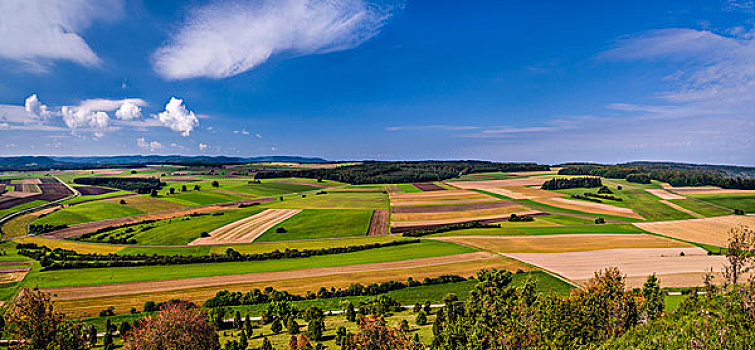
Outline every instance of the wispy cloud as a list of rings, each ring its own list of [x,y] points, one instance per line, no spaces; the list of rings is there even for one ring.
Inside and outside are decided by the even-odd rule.
[[[202,77],[223,78],[245,72],[265,62],[273,55],[299,56],[345,50],[358,46],[376,35],[400,3],[372,2],[368,0],[258,0],[254,1],[217,1],[189,10],[186,21],[166,45],[158,49],[153,55],[154,67],[158,74],[168,79],[182,79]]]
[[[433,130],[450,131],[471,130],[475,130],[480,129],[483,127],[475,126],[451,125],[409,125],[407,126],[394,126],[388,127],[384,130],[391,131],[396,131],[419,130]]]
[[[54,60],[65,60],[86,66],[97,66],[101,60],[80,34],[95,22],[120,18],[123,14],[123,4],[121,0],[5,0],[0,2],[0,57],[18,62],[30,70],[41,72],[47,71]]]

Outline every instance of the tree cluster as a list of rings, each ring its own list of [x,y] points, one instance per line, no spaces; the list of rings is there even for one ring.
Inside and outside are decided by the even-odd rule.
[[[583,175],[598,176],[607,178],[624,179],[631,182],[649,184],[651,179],[669,183],[673,186],[717,186],[732,189],[755,189],[755,179],[753,170],[736,172],[725,166],[702,166],[667,164],[639,164],[637,165],[590,165],[568,166],[558,172],[562,175]]]
[[[416,229],[402,233],[403,237],[419,237],[427,235],[451,231],[464,229],[479,228],[500,228],[500,224],[484,224],[477,221],[472,222],[453,224],[441,225],[433,227]]]
[[[555,190],[577,188],[585,188],[602,187],[603,185],[601,179],[598,177],[573,177],[571,178],[555,178],[547,181],[542,184],[541,189],[548,190]]]
[[[158,190],[167,184],[156,178],[134,178],[112,177],[83,177],[81,178],[75,178],[73,183],[85,185],[89,185],[102,186],[116,188],[123,190],[133,191],[142,194],[147,194],[154,190]]]
[[[204,305],[206,307],[226,307],[231,306],[263,304],[272,302],[308,300],[358,296],[374,296],[386,293],[390,291],[398,290],[410,287],[436,285],[466,281],[466,278],[454,275],[445,275],[432,278],[428,277],[421,281],[410,278],[405,283],[393,281],[378,283],[373,283],[367,286],[360,284],[353,284],[345,289],[338,289],[332,288],[329,290],[324,287],[320,288],[317,293],[307,293],[305,296],[292,294],[286,291],[278,291],[271,287],[265,288],[264,290],[254,289],[246,293],[238,292],[230,292],[226,290],[218,291],[215,296],[207,300]]]

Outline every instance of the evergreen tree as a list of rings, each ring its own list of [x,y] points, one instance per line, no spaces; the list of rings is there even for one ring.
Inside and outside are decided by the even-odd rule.
[[[651,274],[647,279],[642,288],[643,301],[641,307],[642,311],[644,311],[648,321],[655,320],[661,316],[665,308],[664,293],[660,287],[659,281],[655,274]]]
[[[282,325],[279,319],[275,318],[277,319],[274,319],[271,325],[271,331],[276,334],[280,333],[282,329]]]
[[[418,326],[422,326],[427,325],[428,321],[427,322],[427,317],[424,311],[420,311],[417,315],[416,319],[416,323]]]

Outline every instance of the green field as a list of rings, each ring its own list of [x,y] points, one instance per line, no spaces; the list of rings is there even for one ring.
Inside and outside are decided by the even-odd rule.
[[[198,216],[186,216],[177,218],[161,220],[156,222],[137,225],[105,232],[87,239],[85,241],[98,242],[107,242],[109,237],[117,238],[137,232],[132,238],[136,240],[137,244],[148,245],[184,245],[200,237],[202,232],[209,232],[222,226],[258,213],[263,210],[255,206],[241,209],[231,209],[216,213]],[[97,237],[103,237],[99,241]]]
[[[382,193],[366,192],[367,193],[353,192],[328,192],[327,194],[321,195],[310,194],[303,198],[300,196],[288,198],[281,202],[277,202],[264,205],[269,208],[302,209],[388,209],[388,196]]]
[[[140,195],[124,198],[119,198],[90,202],[71,206],[54,212],[35,221],[34,224],[49,224],[58,225],[63,224],[70,225],[95,221],[125,217],[168,210],[184,208],[184,206],[152,198],[147,195]],[[124,200],[127,204],[120,204],[120,200]]]
[[[270,252],[278,250],[283,252],[287,249],[315,249],[337,247],[343,247],[379,243],[385,243],[405,239],[400,237],[387,235],[381,236],[337,239],[309,240],[293,242],[281,242],[242,244],[214,245],[174,247],[156,246],[130,246],[123,249],[115,254],[180,255],[206,255],[212,253],[223,254],[229,247],[243,254],[253,254]],[[92,243],[79,243],[81,244],[96,245]]]
[[[166,193],[160,192],[161,194],[158,198],[162,200],[186,206],[197,206],[238,201],[255,198],[253,196],[238,194],[238,193],[207,190],[203,189],[199,191],[190,190],[186,192],[177,191],[176,193],[171,195]]]
[[[707,217],[720,216],[724,215],[728,215],[732,213],[732,211],[706,202],[701,200],[691,198],[687,199],[669,200],[669,201],[682,207],[689,210]]]
[[[99,268],[64,270],[41,272],[32,278],[27,278],[27,284],[42,287],[52,287],[75,286],[161,280],[183,278],[218,276],[251,273],[292,270],[319,267],[327,267],[374,263],[443,256],[472,252],[476,249],[451,243],[432,241],[424,241],[419,243],[349,253],[301,258],[251,262],[209,263],[182,265],[129,267]]]
[[[604,180],[604,184],[608,186],[613,192],[613,196],[622,199],[622,201],[617,201],[601,199],[602,203],[619,207],[628,208],[633,210],[638,214],[650,221],[690,219],[694,217],[688,214],[675,209],[661,202],[659,198],[652,195],[644,190],[650,186],[643,187],[635,185],[620,184],[623,190],[618,190],[616,182],[609,180]],[[586,192],[590,193],[597,194],[598,188],[574,188],[572,189],[557,190],[553,192],[561,193],[569,195],[577,194],[581,195]],[[576,201],[583,201],[580,199],[572,199]]]
[[[5,209],[0,210],[0,218],[2,218],[6,216],[7,215],[26,209],[30,208],[47,203],[46,201],[38,200],[34,200],[34,201],[27,203],[15,206],[11,208]]]
[[[591,224],[593,225],[573,226],[528,227],[516,228],[509,227],[493,228],[481,228],[457,230],[426,236],[429,237],[462,236],[488,235],[493,236],[537,235],[566,234],[639,234],[647,232],[632,225],[626,224],[607,224],[599,225]]]
[[[711,203],[715,205],[733,210],[734,209],[740,209],[747,213],[755,213],[755,195],[747,194],[705,194],[703,195],[688,195],[688,197],[699,199]]]
[[[370,221],[373,211],[368,209],[306,209],[287,220],[273,227],[267,231],[261,236],[254,241],[257,242],[267,242],[308,239],[354,237],[357,236],[365,236],[369,228]],[[280,228],[284,228],[288,232],[282,233],[275,232]]]
[[[398,185],[401,190],[406,193],[413,193],[422,192],[421,190],[416,187],[412,184],[400,184]]]
[[[119,195],[128,194],[133,192],[126,191],[120,190],[122,191],[116,191],[99,195],[78,196],[67,200],[62,202],[62,204],[72,204],[79,203],[85,201],[97,199],[104,199]]]

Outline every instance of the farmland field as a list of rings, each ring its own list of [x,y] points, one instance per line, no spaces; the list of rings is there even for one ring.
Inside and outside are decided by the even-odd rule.
[[[357,209],[345,209],[341,210],[327,209],[305,209],[300,213],[270,228],[255,241],[260,242],[267,242],[306,239],[335,238],[361,236],[367,235],[373,210]],[[286,232],[276,232],[282,228]]]

